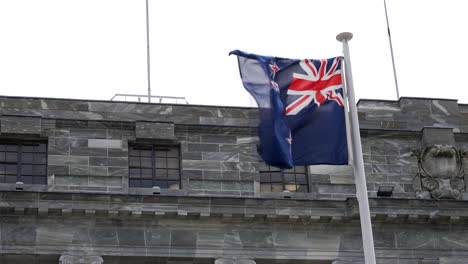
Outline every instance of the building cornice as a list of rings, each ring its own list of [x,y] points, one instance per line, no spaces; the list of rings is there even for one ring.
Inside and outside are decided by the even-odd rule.
[[[359,220],[358,204],[356,198],[349,198],[345,200],[317,199],[282,199],[243,197],[160,196],[82,193],[37,192],[19,191],[1,191],[0,214],[6,216],[36,215],[46,217],[82,217],[105,218],[158,219],[182,219],[199,220],[215,218],[226,220],[262,221],[287,222],[351,223]],[[468,201],[382,198],[369,198],[373,222],[416,223],[435,223],[446,224],[468,223]]]

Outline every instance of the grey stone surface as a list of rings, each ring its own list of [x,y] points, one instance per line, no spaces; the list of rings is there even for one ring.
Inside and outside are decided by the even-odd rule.
[[[442,145],[454,145],[455,141],[452,128],[445,128],[429,127],[425,127],[422,131],[422,144],[425,145],[435,144]]]
[[[28,134],[39,135],[41,132],[41,117],[27,116],[6,116],[4,115],[0,117],[0,132],[3,134]]]
[[[174,129],[175,127],[173,123],[148,122],[137,121],[135,127],[136,138],[157,139],[174,139],[175,135]]]
[[[106,149],[109,148],[118,149],[122,148],[122,144],[123,144],[121,140],[111,139],[95,139],[92,138],[88,139],[88,147],[91,148],[102,148]]]
[[[255,130],[259,113],[253,108],[179,105],[73,100],[0,97],[1,135],[41,139],[48,142],[47,184],[40,189],[28,187],[18,192],[13,185],[0,183],[0,263],[47,263],[54,255],[56,264],[60,256],[100,256],[114,264],[140,263],[183,264],[193,263],[206,264],[218,260],[253,261],[257,263],[291,264],[362,263],[362,245],[352,166],[309,166],[310,193],[260,193],[260,159],[257,153],[258,138]],[[418,184],[414,184],[421,167],[414,151],[428,145],[450,145],[459,150],[468,149],[468,106],[457,104],[455,100],[403,98],[397,101],[361,100],[358,107],[363,151],[378,264],[411,264],[439,261],[443,263],[466,259],[468,255],[466,185],[459,189],[462,200],[435,200],[430,196],[417,198]],[[159,195],[146,188],[128,188],[128,143],[171,144],[181,147],[181,190],[162,189]],[[395,187],[391,197],[377,197],[377,189],[382,185]],[[464,156],[459,163],[468,163]]]

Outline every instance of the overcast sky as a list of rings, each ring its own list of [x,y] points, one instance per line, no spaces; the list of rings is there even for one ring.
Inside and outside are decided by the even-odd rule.
[[[383,0],[191,0],[149,0],[152,95],[183,96],[192,104],[233,105],[248,106],[251,102],[240,80],[235,56],[228,57],[229,50],[238,49],[258,54],[294,58],[326,58],[341,55],[342,47],[334,38],[341,31],[351,31],[355,36],[350,42],[351,61],[357,98],[396,100],[396,95],[384,11]],[[0,0],[0,95],[95,99],[109,100],[115,93],[147,94],[145,0]],[[459,103],[468,103],[467,60],[467,48],[468,2],[463,0],[387,0],[399,86],[401,96],[445,98],[459,99]]]

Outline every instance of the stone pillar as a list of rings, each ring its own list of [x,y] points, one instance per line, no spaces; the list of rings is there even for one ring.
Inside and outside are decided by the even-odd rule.
[[[215,260],[214,264],[256,264],[256,262],[254,260],[246,258],[236,257],[225,257],[227,258],[222,257],[224,258],[219,258]]]
[[[62,255],[59,260],[59,264],[103,264],[104,262],[101,256],[85,256],[84,255],[80,256],[66,255]]]

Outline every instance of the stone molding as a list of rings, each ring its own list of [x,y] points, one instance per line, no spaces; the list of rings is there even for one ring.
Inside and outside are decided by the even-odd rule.
[[[71,255],[62,255],[59,260],[59,264],[100,264],[104,263],[102,257],[98,256],[87,256],[83,255],[79,256]]]
[[[32,215],[62,217],[89,217],[150,220],[155,219],[187,219],[191,220],[217,218],[221,218],[225,221],[237,221],[241,220],[253,222],[324,223],[347,223],[359,219],[358,201],[353,197],[343,201],[329,200],[258,199],[248,198],[194,197],[164,196],[135,196],[104,194],[83,194],[48,192],[50,193],[40,193],[25,191],[2,191],[0,195],[3,202],[0,206],[1,215],[10,215],[17,216]],[[468,208],[465,201],[435,200],[418,200],[369,198],[372,222],[407,223],[448,223],[459,224],[468,223]],[[114,208],[114,202],[119,202],[122,206]]]

